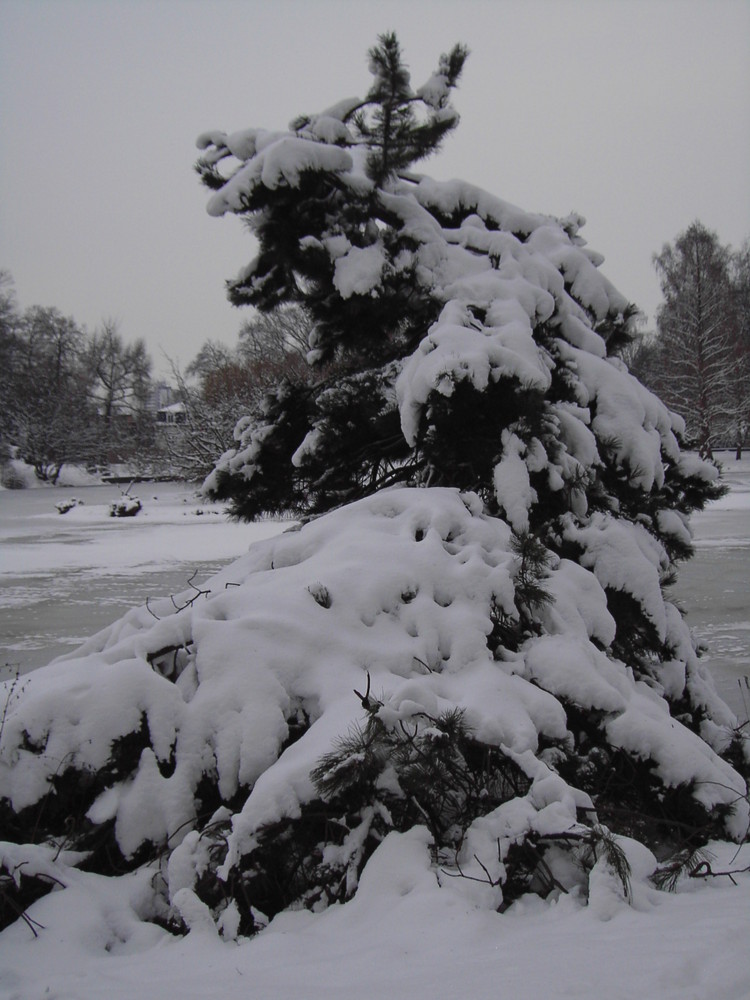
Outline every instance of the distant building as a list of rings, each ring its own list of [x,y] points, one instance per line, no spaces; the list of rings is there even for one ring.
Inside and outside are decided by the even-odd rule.
[[[158,424],[175,425],[184,424],[186,420],[186,409],[184,403],[180,402],[175,402],[159,408],[156,414],[156,420]]]
[[[158,416],[159,412],[177,402],[178,398],[178,392],[165,382],[161,381],[154,384],[147,401],[146,408],[158,422],[165,422],[160,420]]]

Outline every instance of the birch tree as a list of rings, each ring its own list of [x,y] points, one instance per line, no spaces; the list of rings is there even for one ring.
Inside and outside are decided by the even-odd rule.
[[[688,437],[693,440],[703,454],[710,456],[720,434],[727,433],[737,418],[738,381],[731,273],[732,257],[730,249],[721,245],[716,234],[696,221],[671,244],[665,244],[660,254],[654,255],[654,264],[660,280],[664,301],[657,313],[660,361],[658,366],[657,389],[662,399],[685,419]]]

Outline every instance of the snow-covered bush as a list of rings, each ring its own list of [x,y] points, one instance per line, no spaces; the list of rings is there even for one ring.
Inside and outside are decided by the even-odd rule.
[[[17,490],[26,488],[27,484],[25,477],[15,468],[13,463],[8,462],[0,465],[0,487],[10,490]]]
[[[65,514],[77,506],[84,504],[84,501],[74,497],[70,497],[57,503],[54,505],[59,514]]]
[[[679,451],[682,423],[632,377],[615,353],[627,337],[632,309],[602,274],[579,234],[582,219],[531,215],[462,182],[437,183],[407,170],[458,121],[448,101],[466,53],[456,48],[424,88],[412,93],[394,38],[386,35],[371,55],[375,81],[366,102],[349,101],[280,132],[211,133],[203,137],[202,175],[216,191],[208,210],[245,215],[259,236],[260,254],[233,284],[233,296],[264,308],[301,298],[316,321],[310,361],[322,365],[319,384],[280,385],[258,412],[239,422],[236,448],[221,459],[209,485],[242,515],[297,506],[328,513],[262,544],[195,592],[136,609],[71,655],[34,674],[5,714],[0,763],[0,818],[15,866],[42,840],[98,872],[154,866],[153,915],[189,926],[212,918],[225,937],[252,932],[288,906],[318,907],[351,898],[369,858],[390,831],[416,831],[439,881],[475,897],[478,905],[502,907],[524,892],[590,891],[593,898],[628,898],[631,879],[647,876],[659,858],[699,848],[712,836],[742,839],[748,830],[747,742],[698,659],[682,616],[664,595],[678,560],[691,552],[688,514],[721,492],[715,468]],[[228,177],[217,169],[230,155],[240,162]]]
[[[109,505],[109,515],[113,517],[131,517],[137,515],[142,508],[141,502],[139,498],[124,494]]]

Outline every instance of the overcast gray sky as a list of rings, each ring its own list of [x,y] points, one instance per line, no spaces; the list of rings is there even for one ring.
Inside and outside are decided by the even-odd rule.
[[[462,177],[527,210],[563,215],[575,209],[589,220],[582,235],[607,258],[603,270],[652,319],[660,294],[650,257],[697,218],[735,247],[750,235],[750,0],[273,0],[0,0],[0,267],[12,272],[20,306],[53,305],[93,330],[104,318],[116,318],[125,339],[144,338],[159,370],[165,371],[164,354],[185,366],[208,337],[233,345],[244,313],[227,305],[223,284],[253,256],[252,241],[236,218],[212,219],[204,211],[208,196],[193,171],[196,135],[209,128],[284,127],[299,113],[314,112],[369,88],[366,51],[383,31],[396,30],[417,86],[431,74],[439,54],[461,40],[472,50],[454,100],[463,120],[440,155],[419,168],[439,178]]]

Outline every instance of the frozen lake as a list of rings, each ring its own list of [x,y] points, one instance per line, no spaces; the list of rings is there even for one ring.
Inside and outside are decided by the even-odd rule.
[[[117,519],[108,516],[108,504],[122,492],[115,486],[64,487],[0,492],[0,677],[18,669],[25,673],[74,648],[87,637],[111,623],[131,607],[146,600],[184,591],[192,574],[197,584],[246,551],[252,541],[283,531],[290,523],[271,521],[248,525],[229,522],[221,505],[206,504],[185,484],[153,483],[132,487],[144,508],[135,518]],[[693,520],[697,556],[683,567],[672,595],[679,601],[696,636],[706,648],[706,659],[725,698],[744,719],[747,715],[737,681],[750,673],[750,459],[739,463],[725,459],[725,475],[732,492]],[[58,514],[54,503],[72,496],[85,502],[65,514]]]
[[[192,574],[197,584],[245,552],[252,541],[283,531],[291,523],[270,521],[249,525],[230,522],[222,507],[200,500],[191,487],[176,483],[142,483],[130,489],[144,504],[140,514],[131,518],[111,518],[108,513],[109,504],[122,494],[118,486],[40,488],[15,491],[0,490],[0,664],[3,677],[17,669],[23,673],[75,648],[81,641],[114,621],[132,607],[143,603],[147,597],[156,598],[184,591]],[[61,516],[54,504],[71,496],[84,502]]]
[[[738,681],[750,675],[750,457],[739,463],[722,454],[724,480],[730,485],[730,493],[693,519],[696,555],[682,567],[672,595],[687,614],[687,622],[705,649],[705,658],[712,670],[721,693],[743,720],[747,718],[750,707],[750,691],[745,690],[744,703]]]

